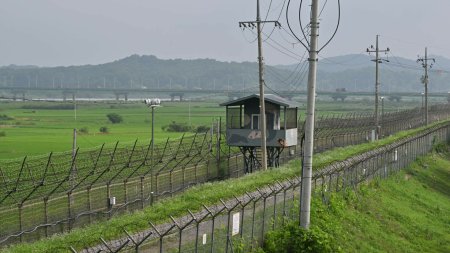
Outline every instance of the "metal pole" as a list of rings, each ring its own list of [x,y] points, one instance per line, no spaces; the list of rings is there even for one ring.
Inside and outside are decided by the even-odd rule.
[[[317,71],[318,51],[317,53],[318,43],[318,30],[319,26],[318,21],[318,0],[312,0],[311,11],[311,21],[310,26],[311,28],[309,58],[308,90],[307,105],[307,109],[305,133],[305,149],[303,165],[301,191],[300,226],[304,228],[309,228],[310,222],[311,187],[312,167],[313,156],[314,126],[315,100],[315,90]]]
[[[154,107],[151,107],[152,111],[152,121],[151,138],[151,158],[152,160],[151,163],[153,167],[154,163],[154,157],[153,159],[154,155]]]
[[[256,21],[257,25],[258,43],[258,51],[259,73],[259,81],[260,103],[260,116],[261,138],[262,160],[262,170],[267,170],[267,159],[266,136],[266,121],[265,110],[264,87],[264,83],[263,74],[264,68],[262,52],[261,24],[260,11],[260,7],[259,0],[257,0],[257,17]]]
[[[75,181],[77,172],[75,160],[77,151],[76,152],[77,146],[77,131],[75,127],[73,130],[73,137],[72,156],[72,162],[73,164],[71,168],[70,175],[70,180],[69,178],[71,188],[76,185],[76,183]]]
[[[385,97],[381,97],[381,121],[380,134],[380,136],[383,129],[381,128],[384,128],[384,101]]]
[[[154,108],[153,106],[151,107],[152,111],[152,120],[151,139],[151,159],[150,178],[150,184],[151,182],[150,189],[150,193],[152,197],[151,201],[151,205],[153,205],[153,201],[154,185],[153,180],[154,162]]]
[[[425,60],[424,58],[425,64],[425,76],[424,80],[425,88],[425,125],[428,125],[429,120],[428,117],[428,65],[427,50],[427,46],[425,49]]]
[[[378,108],[379,100],[378,102],[379,96],[379,84],[380,86],[379,77],[379,65],[382,61],[382,59],[380,59],[379,54],[380,52],[384,52],[386,53],[390,51],[389,47],[385,50],[380,50],[379,47],[379,35],[376,35],[376,41],[375,50],[371,50],[374,48],[371,45],[371,49],[367,48],[366,52],[367,50],[368,53],[375,52],[376,56],[374,60],[376,64],[375,88],[375,105],[374,116],[375,136],[375,140],[378,139],[380,133],[379,118],[379,112]]]
[[[423,112],[424,108],[424,93],[421,93],[422,102],[421,100],[422,103],[421,104],[421,109]]]
[[[379,54],[379,42],[378,44],[379,39],[379,35],[376,35],[376,57],[375,61],[376,65],[376,69],[375,88],[375,120],[376,134],[375,139],[378,139],[379,137],[380,130],[379,121],[378,104],[379,88],[379,61],[380,63]]]

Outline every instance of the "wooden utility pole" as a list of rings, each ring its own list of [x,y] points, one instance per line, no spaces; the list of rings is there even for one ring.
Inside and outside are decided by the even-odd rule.
[[[390,51],[389,47],[385,50],[380,50],[379,47],[379,35],[376,35],[376,43],[375,50],[372,44],[371,49],[367,48],[367,52],[369,53],[374,52],[376,53],[376,56],[374,60],[371,60],[376,63],[376,67],[375,88],[375,109],[374,113],[375,131],[375,139],[378,139],[380,134],[379,113],[378,106],[379,108],[379,84],[380,86],[379,77],[379,65],[384,60],[380,58],[379,54],[380,52],[384,52],[386,53]]]
[[[247,21],[239,22],[239,27],[244,28],[253,28],[256,26],[257,30],[258,50],[259,75],[259,84],[260,106],[260,111],[259,124],[261,131],[261,140],[262,162],[262,170],[267,170],[267,158],[266,135],[266,120],[265,109],[264,86],[265,85],[264,78],[264,62],[262,48],[261,25],[263,23],[273,23],[277,26],[281,26],[278,21],[261,21],[260,12],[260,7],[259,0],[257,0],[257,14],[256,21]]]
[[[433,61],[434,64],[435,60],[434,58],[428,58],[427,52],[427,48],[425,48],[425,55],[423,58],[419,58],[417,61],[418,63],[422,63],[422,67],[424,68],[424,75],[422,78],[422,82],[424,85],[424,92],[425,100],[424,107],[425,125],[428,125],[429,121],[428,110],[428,87],[429,79],[428,72],[428,68],[431,68],[433,64],[428,64],[429,59],[430,60]]]

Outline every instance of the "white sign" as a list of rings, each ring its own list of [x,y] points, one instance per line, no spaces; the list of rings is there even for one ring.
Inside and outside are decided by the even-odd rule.
[[[207,234],[203,234],[202,242],[204,246],[207,242]]]
[[[237,235],[239,233],[240,223],[240,212],[233,214],[232,232],[232,236]]]

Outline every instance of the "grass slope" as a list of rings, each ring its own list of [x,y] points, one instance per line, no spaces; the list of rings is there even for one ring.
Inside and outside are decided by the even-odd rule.
[[[435,153],[420,159],[409,167],[386,180],[373,181],[367,185],[363,185],[356,191],[346,191],[342,193],[334,193],[329,196],[329,204],[323,204],[320,197],[314,198],[312,203],[311,228],[312,233],[316,235],[318,243],[330,242],[329,249],[324,252],[420,252],[450,252],[450,154],[443,155]],[[287,232],[296,230],[297,222],[284,230],[278,230],[268,234],[265,247],[266,252],[286,252],[290,245],[300,243]],[[307,251],[295,250],[291,252],[311,252]]]

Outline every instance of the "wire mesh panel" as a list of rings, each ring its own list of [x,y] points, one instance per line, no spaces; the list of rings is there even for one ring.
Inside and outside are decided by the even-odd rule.
[[[244,176],[244,165],[243,158],[238,149],[226,146],[223,133],[198,134],[158,144],[152,149],[150,145],[121,145],[117,143],[83,151],[56,153],[50,155],[11,161],[0,164],[0,244],[14,243],[21,239],[27,241],[70,230],[98,220],[105,220],[115,215],[145,207],[162,198],[173,195],[195,184],[220,179]],[[355,169],[334,171],[320,176],[323,182],[322,188],[330,190],[339,190],[352,184],[375,177],[384,176],[407,165],[416,157],[430,151],[434,143],[449,138],[450,132],[446,127],[439,126],[430,130],[430,134],[419,137],[410,144],[386,151],[384,156],[352,165]],[[368,142],[373,128],[373,114],[332,115],[319,118],[316,123],[315,150],[321,151],[335,147]],[[383,136],[422,125],[422,111],[415,109],[384,114],[381,121]],[[430,119],[437,120],[449,117],[450,105],[430,106]],[[300,140],[297,147],[284,149],[279,158],[282,163],[297,157],[302,148]],[[298,137],[302,138],[302,125],[300,121]],[[258,202],[258,211],[262,208]],[[264,227],[272,225],[268,223]]]
[[[194,214],[190,212],[190,216],[182,217],[176,220],[172,218],[173,222],[160,225],[158,229],[152,225],[155,236],[143,243],[140,249],[150,252],[248,252],[256,246],[262,245],[265,234],[269,231],[281,226],[286,219],[297,220],[299,216],[299,195],[300,183],[298,179],[292,181],[278,182],[252,193],[248,193],[217,205]],[[414,159],[428,151],[430,147],[426,145],[432,137],[435,142],[448,141],[448,125],[436,127],[418,135],[365,153],[331,165],[315,173],[313,177],[313,192],[316,197],[322,197],[323,201],[328,201],[330,191],[341,191],[348,187],[354,187],[360,184],[376,178],[385,178],[411,163]]]

